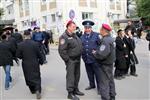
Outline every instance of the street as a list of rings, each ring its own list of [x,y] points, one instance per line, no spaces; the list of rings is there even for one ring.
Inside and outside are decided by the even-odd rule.
[[[137,46],[135,51],[137,55],[139,62],[140,63],[136,66],[137,70],[138,77],[129,76],[124,79],[120,80],[115,80],[117,96],[116,95],[116,100],[150,100],[150,53],[148,50],[148,42],[145,40],[142,40],[142,39],[138,41]],[[50,55],[47,56],[48,63],[45,65],[41,66],[42,89],[42,100],[67,100],[66,81],[65,77],[66,73],[65,69],[65,65],[64,63],[58,54],[57,46],[52,45],[54,46],[50,46]],[[4,88],[4,80],[5,76],[4,72],[2,68],[0,68],[0,100],[32,100],[36,98],[36,96],[31,94],[27,86],[26,86],[23,74],[22,68],[21,66],[17,66],[15,62],[14,65],[11,70],[11,74],[13,79],[12,87],[8,90],[6,91]],[[82,60],[81,67],[81,76],[79,85],[79,89],[86,94],[84,95],[86,96],[80,96],[80,100],[100,100],[100,95],[97,95],[97,93],[96,89],[87,91],[84,89],[88,86],[88,82],[87,75],[85,70],[85,66]]]

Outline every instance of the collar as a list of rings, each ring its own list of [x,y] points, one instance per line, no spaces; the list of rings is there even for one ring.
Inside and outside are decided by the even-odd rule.
[[[72,37],[74,37],[74,32],[71,36],[70,33],[66,30],[65,32],[67,36]]]

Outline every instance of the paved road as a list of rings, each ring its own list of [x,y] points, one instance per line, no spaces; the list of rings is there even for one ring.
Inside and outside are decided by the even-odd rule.
[[[136,77],[131,76],[126,78],[122,80],[115,80],[117,93],[116,100],[150,100],[150,54],[147,47],[148,43],[148,42],[144,40],[140,40],[137,44],[136,53],[138,57],[140,62],[141,63],[137,65],[137,73],[139,76],[135,78]],[[51,49],[51,53],[48,57],[47,55],[48,63],[48,64],[41,66],[42,84],[43,91],[42,94],[42,100],[67,100],[66,97],[67,93],[65,89],[65,74],[66,74],[65,70],[65,66],[63,62],[59,56],[57,51],[57,47],[52,46]],[[2,68],[0,68],[0,96],[0,100],[31,100],[35,99],[35,95],[30,94],[29,90],[25,84],[25,83],[21,66],[17,66],[15,65],[12,69],[11,73],[13,77],[13,84],[11,89],[6,91],[4,89],[4,72]],[[88,82],[87,77],[85,70],[84,64],[82,61],[81,68],[81,77],[79,86],[80,90],[84,92],[86,96],[81,97],[80,96],[81,100],[100,100],[100,96],[97,95],[96,89],[94,90],[87,91],[83,90],[88,86]]]

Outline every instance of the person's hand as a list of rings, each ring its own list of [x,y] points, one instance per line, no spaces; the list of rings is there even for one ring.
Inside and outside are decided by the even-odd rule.
[[[43,40],[42,42],[44,45],[45,41],[45,40]]]
[[[126,44],[124,44],[124,48],[126,48]]]
[[[95,54],[96,52],[96,50],[92,50],[92,53]]]
[[[128,55],[125,55],[126,58],[128,58]]]

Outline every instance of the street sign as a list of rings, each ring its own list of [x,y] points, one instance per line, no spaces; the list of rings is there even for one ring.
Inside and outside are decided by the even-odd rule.
[[[71,9],[69,13],[69,18],[72,19],[75,17],[75,11]]]

